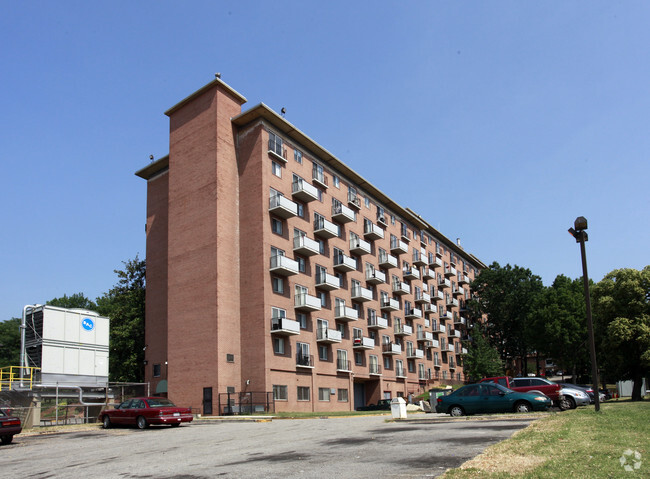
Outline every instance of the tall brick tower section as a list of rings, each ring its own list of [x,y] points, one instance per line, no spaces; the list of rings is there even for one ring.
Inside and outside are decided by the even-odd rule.
[[[240,386],[239,361],[227,364],[227,353],[240,357],[240,318],[239,245],[238,170],[231,118],[239,114],[245,99],[217,79],[166,112],[170,119],[167,262],[167,374],[169,391],[177,403],[198,408],[203,404],[202,394],[216,393],[225,389],[224,385]],[[202,389],[182,387],[186,384],[202,385]]]

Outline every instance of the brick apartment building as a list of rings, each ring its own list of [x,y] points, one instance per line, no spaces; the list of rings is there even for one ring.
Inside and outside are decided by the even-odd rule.
[[[166,394],[175,401],[217,415],[217,395],[225,392],[272,391],[277,411],[345,411],[387,397],[414,395],[435,385],[463,381],[461,339],[468,324],[463,307],[470,294],[469,283],[485,265],[411,211],[401,206],[263,103],[243,112],[244,97],[217,78],[167,111],[170,121],[170,153],[135,173],[147,181],[147,216],[146,379],[157,394]]]

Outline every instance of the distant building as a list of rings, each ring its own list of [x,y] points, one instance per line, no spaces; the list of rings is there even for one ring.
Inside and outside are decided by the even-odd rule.
[[[217,394],[245,391],[273,391],[276,411],[322,411],[347,410],[388,397],[413,395],[434,385],[463,381],[461,339],[466,323],[464,304],[470,296],[469,283],[485,265],[408,209],[401,206],[263,103],[243,112],[244,97],[217,78],[167,111],[170,121],[170,153],[135,173],[147,181],[147,228],[146,379],[158,394],[167,394],[176,402],[217,414]],[[453,188],[447,193],[441,180],[436,198],[440,204],[453,204]],[[411,174],[396,168],[395,175]],[[422,202],[432,198],[423,192]]]

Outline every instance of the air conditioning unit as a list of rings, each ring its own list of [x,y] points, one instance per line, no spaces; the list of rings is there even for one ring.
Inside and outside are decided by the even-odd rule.
[[[380,216],[379,218],[378,216],[378,221],[384,223],[386,223],[385,217],[384,216]]]

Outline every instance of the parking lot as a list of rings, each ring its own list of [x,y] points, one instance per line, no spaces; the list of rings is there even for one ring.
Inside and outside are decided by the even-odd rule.
[[[387,416],[377,416],[233,423],[229,422],[197,423],[177,428],[153,427],[143,431],[125,428],[104,430],[99,428],[51,435],[16,436],[12,445],[1,447],[3,477],[49,478],[54,477],[78,478],[97,477],[108,478],[175,478],[192,479],[220,477],[232,478],[319,477],[373,478],[382,477],[435,477],[477,455],[488,446],[509,437],[516,431],[527,426],[535,417],[518,416],[514,418],[500,417],[453,420],[435,415],[420,414],[405,422],[386,422]]]

